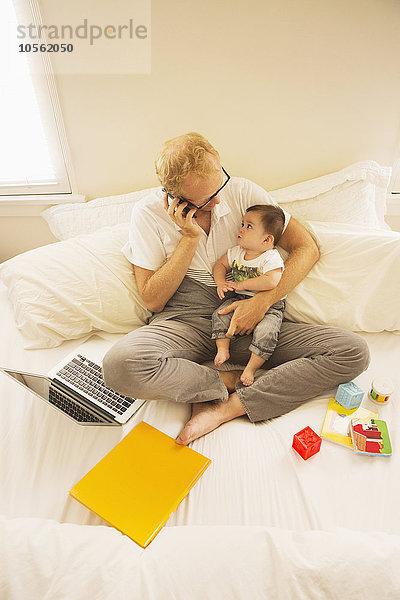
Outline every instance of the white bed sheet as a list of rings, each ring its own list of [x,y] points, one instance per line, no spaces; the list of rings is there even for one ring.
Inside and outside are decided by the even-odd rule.
[[[356,381],[363,389],[368,390],[372,377],[383,372],[397,380],[397,389],[389,405],[381,409],[380,416],[389,422],[394,455],[390,458],[367,458],[356,455],[350,450],[323,440],[321,452],[305,462],[291,449],[293,434],[309,424],[319,434],[330,394],[319,397],[290,413],[272,421],[252,425],[245,416],[225,424],[192,444],[193,448],[211,458],[213,463],[168,521],[167,526],[215,527],[216,537],[223,546],[237,525],[268,529],[275,546],[277,531],[287,531],[289,536],[334,531],[344,528],[368,537],[366,543],[390,533],[393,547],[399,551],[400,520],[399,516],[400,494],[398,435],[400,420],[398,407],[400,383],[400,338],[392,333],[365,334],[372,353],[371,366]],[[187,406],[168,403],[149,402],[122,428],[110,429],[78,426],[0,373],[0,441],[0,479],[1,499],[0,514],[4,515],[5,531],[11,531],[25,518],[27,532],[34,528],[36,519],[49,519],[57,523],[88,525],[106,525],[103,521],[68,496],[69,489],[140,421],[144,420],[171,436],[176,437],[190,414]],[[0,286],[0,325],[2,336],[0,364],[43,373],[83,341],[72,341],[50,350],[23,350],[23,342],[15,327],[4,286]],[[376,410],[376,405],[364,401],[367,407]],[[229,526],[227,537],[220,530]],[[110,527],[95,530],[115,532]],[[120,337],[107,335],[110,340]]]
[[[400,478],[392,476],[400,471],[400,454],[397,450],[397,433],[400,423],[396,391],[389,405],[381,409],[380,416],[389,422],[394,453],[390,459],[362,457],[345,448],[324,440],[320,452],[305,462],[291,449],[293,434],[307,425],[320,432],[329,394],[318,398],[290,413],[272,421],[252,424],[245,416],[228,423],[193,443],[192,447],[212,459],[212,464],[189,495],[171,517],[167,525],[265,525],[299,530],[322,529],[338,526],[362,530],[376,530],[400,534],[400,520],[395,507],[400,505]],[[99,524],[104,522],[68,497],[68,490],[142,419],[175,438],[190,414],[188,406],[150,401],[122,428],[80,427],[1,374],[0,379],[2,414],[0,425],[1,453],[1,514],[14,517],[40,517],[81,524]],[[82,341],[70,341],[55,349],[43,350],[23,350],[20,335],[16,329],[2,288],[0,301],[1,327],[4,336],[0,351],[0,362],[9,366],[35,372],[45,372]],[[355,381],[364,389],[368,389],[372,376],[384,372],[396,376],[400,362],[400,338],[390,333],[365,335],[373,352],[370,368]],[[376,409],[376,405],[366,401],[367,408]]]

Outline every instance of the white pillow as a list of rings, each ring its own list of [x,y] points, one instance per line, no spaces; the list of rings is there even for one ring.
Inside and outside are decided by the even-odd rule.
[[[343,222],[382,228],[388,228],[384,221],[386,210],[386,193],[391,174],[391,167],[383,167],[372,161],[364,161],[352,165],[340,171],[271,192],[272,197],[286,210],[299,220]],[[159,189],[155,187],[123,195],[106,197],[79,204],[69,204],[54,206],[42,212],[43,217],[48,223],[53,234],[57,239],[64,240],[80,234],[93,232],[106,225],[110,226],[130,221],[131,212],[135,203]]]
[[[105,226],[112,226],[124,223],[129,223],[133,206],[140,200],[153,193],[160,188],[155,187],[116,196],[103,197],[83,203],[73,203],[54,206],[42,212],[41,216],[47,221],[52,232],[55,237],[60,240],[65,240],[78,235],[87,233],[91,233]]]
[[[151,314],[145,307],[138,293],[131,263],[122,254],[121,249],[128,238],[128,224],[101,229],[93,234],[84,235],[38,248],[17,256],[0,265],[0,276],[7,287],[17,326],[27,341],[26,349],[56,347],[68,339],[76,339],[96,329],[113,333],[126,333],[143,324]]]
[[[0,265],[0,275],[7,287],[18,328],[28,341],[27,348],[55,347],[68,339],[75,339],[98,329],[113,333],[125,333],[145,323],[151,314],[145,307],[137,291],[132,266],[120,251],[128,236],[128,223],[118,226],[103,228],[92,234],[83,235],[27,252],[11,259]],[[397,307],[400,294],[400,233],[338,223],[308,222],[306,226],[315,238],[321,250],[321,258],[308,275],[287,297],[286,317],[291,320],[308,323],[326,324],[358,331],[374,332],[400,330],[400,312]]]
[[[400,233],[386,230],[378,230],[347,224],[308,222],[306,226],[320,247],[321,257],[307,276],[287,297],[286,317],[293,321],[318,324],[326,324],[356,331],[375,332],[400,330],[400,313],[399,309],[400,287]]]
[[[270,192],[272,197],[288,212],[301,222],[308,221],[322,221],[344,223],[386,229],[390,229],[383,219],[386,212],[386,196],[391,174],[391,167],[383,167],[372,161],[362,161],[354,164],[340,171]]]

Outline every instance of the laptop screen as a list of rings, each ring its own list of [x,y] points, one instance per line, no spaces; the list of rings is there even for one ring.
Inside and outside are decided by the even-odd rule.
[[[28,374],[11,370],[9,369],[4,369],[5,373],[11,376],[15,379],[20,383],[47,401],[49,400],[49,388],[51,384],[51,380],[44,376]]]
[[[52,405],[57,409],[76,422],[87,425],[92,424],[102,425],[106,424],[108,425],[113,424],[110,418],[106,419],[100,414],[96,413],[85,407],[84,403],[78,403],[71,392],[67,393],[48,377],[1,368],[3,372],[14,379],[20,384]]]

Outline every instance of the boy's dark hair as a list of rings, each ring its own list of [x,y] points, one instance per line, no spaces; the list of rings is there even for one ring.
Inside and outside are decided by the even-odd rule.
[[[246,213],[256,211],[260,213],[261,219],[265,232],[274,236],[274,246],[278,244],[284,229],[285,221],[285,216],[283,210],[279,206],[271,205],[252,205],[246,211]]]

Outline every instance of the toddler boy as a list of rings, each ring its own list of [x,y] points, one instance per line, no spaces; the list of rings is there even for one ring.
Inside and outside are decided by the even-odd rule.
[[[271,290],[279,283],[284,267],[282,259],[275,247],[278,243],[283,231],[285,219],[282,209],[273,205],[253,205],[246,210],[238,236],[238,245],[228,250],[216,263],[213,269],[213,275],[219,298],[224,299],[225,293],[233,290],[240,295],[251,296],[260,291]],[[243,384],[247,386],[253,384],[255,371],[270,357],[277,343],[286,301],[281,300],[270,307],[262,320],[254,329],[252,342],[249,347],[251,356],[240,378]],[[212,339],[216,340],[217,352],[214,362],[217,367],[230,358],[229,350],[230,338],[226,337],[232,314],[222,315],[218,314],[218,310],[229,305],[238,299],[237,296],[227,299],[212,315]],[[231,271],[234,281],[226,281],[226,274]]]

